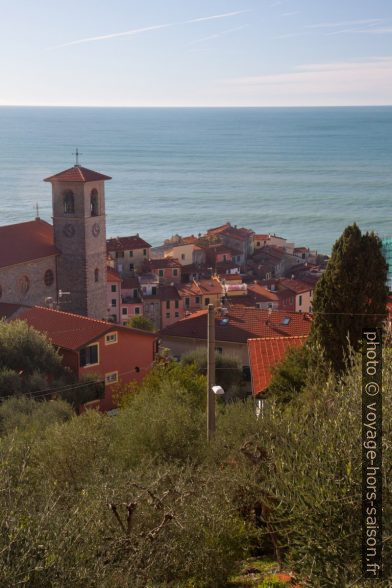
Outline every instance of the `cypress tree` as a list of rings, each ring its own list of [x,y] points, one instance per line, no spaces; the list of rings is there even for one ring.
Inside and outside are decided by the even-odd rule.
[[[374,232],[362,234],[356,223],[346,228],[340,238],[335,242],[326,270],[317,284],[314,294],[313,305],[314,319],[311,332],[311,341],[319,343],[327,359],[337,373],[344,371],[350,345],[355,351],[359,350],[363,328],[381,327],[385,320],[388,291],[386,284],[388,267],[381,250],[381,240]]]

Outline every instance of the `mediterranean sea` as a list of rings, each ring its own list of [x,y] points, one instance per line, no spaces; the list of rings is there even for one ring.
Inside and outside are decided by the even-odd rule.
[[[0,107],[0,225],[30,220],[35,217],[35,205],[37,201],[41,218],[51,221],[51,186],[42,182],[43,178],[72,166],[76,146],[81,153],[81,165],[112,176],[106,190],[107,236],[113,236],[139,233],[154,246],[173,234],[194,234],[225,222],[249,227],[261,233],[270,232],[328,254],[333,243],[347,224],[357,221],[362,230],[374,230],[382,236],[392,235],[392,107],[277,108],[99,108]]]

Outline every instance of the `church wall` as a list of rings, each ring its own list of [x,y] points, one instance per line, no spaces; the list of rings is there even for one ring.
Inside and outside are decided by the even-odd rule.
[[[30,305],[45,305],[45,298],[50,297],[55,301],[57,297],[56,280],[56,255],[4,268],[0,268],[0,279],[1,295],[0,302],[12,303]],[[54,278],[50,285],[50,277]],[[52,274],[46,273],[49,270]],[[46,283],[45,282],[45,275],[46,274]]]

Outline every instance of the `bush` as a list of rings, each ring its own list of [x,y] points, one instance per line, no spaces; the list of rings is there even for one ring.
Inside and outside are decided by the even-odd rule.
[[[63,401],[59,400],[43,401],[37,401],[31,398],[24,396],[17,396],[6,400],[0,404],[0,434],[7,434],[17,429],[24,431],[29,429],[42,430],[53,424],[64,422],[72,417],[74,413],[69,405]]]

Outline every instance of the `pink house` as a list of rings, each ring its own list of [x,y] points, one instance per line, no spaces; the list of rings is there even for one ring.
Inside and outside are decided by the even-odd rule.
[[[143,313],[143,304],[140,291],[140,285],[137,277],[132,277],[123,280],[121,288],[121,322],[125,325],[132,317],[144,314]]]
[[[161,306],[161,329],[162,329],[184,318],[185,314],[185,310],[179,292],[175,286],[160,286],[159,291],[159,295]]]
[[[181,273],[182,267],[178,260],[170,257],[162,259],[154,259],[149,261],[148,267],[149,271],[155,274],[158,278],[161,284],[169,284],[173,283],[177,284],[181,283]]]
[[[121,314],[121,284],[122,280],[118,273],[109,266],[107,269],[107,299],[108,317],[111,322],[119,323]]]

